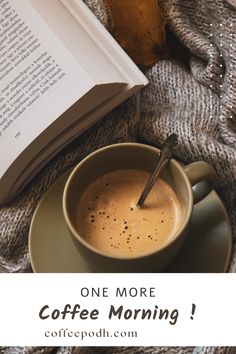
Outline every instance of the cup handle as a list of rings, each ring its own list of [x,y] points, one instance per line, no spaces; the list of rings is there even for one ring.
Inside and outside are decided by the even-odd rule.
[[[192,186],[193,186],[193,204],[197,203],[203,199],[212,191],[213,187],[213,183],[216,179],[217,178],[216,173],[213,167],[213,166],[206,162],[202,161],[197,161],[199,162],[194,162],[186,166],[184,166],[184,170],[188,177]]]

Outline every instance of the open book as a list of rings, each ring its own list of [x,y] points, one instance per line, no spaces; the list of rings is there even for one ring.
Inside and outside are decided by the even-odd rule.
[[[61,149],[102,116],[148,83],[147,79],[85,5],[81,0],[0,0],[0,204],[10,201],[49,160]]]

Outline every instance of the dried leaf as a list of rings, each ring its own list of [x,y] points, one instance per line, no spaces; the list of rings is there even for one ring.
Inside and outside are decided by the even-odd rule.
[[[165,34],[164,29],[165,25],[165,21],[156,0],[106,0],[107,3],[111,11],[114,29],[114,36],[119,43],[133,60],[136,64],[150,65],[154,64],[160,57],[165,41]]]

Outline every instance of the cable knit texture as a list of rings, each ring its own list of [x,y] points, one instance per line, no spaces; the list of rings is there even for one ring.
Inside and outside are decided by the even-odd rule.
[[[218,174],[216,189],[225,203],[231,219],[234,237],[236,233],[236,78],[236,13],[235,2],[231,0],[160,0],[160,5],[172,32],[187,50],[187,60],[183,61],[174,57],[162,60],[145,71],[150,83],[141,93],[124,103],[87,131],[49,163],[14,202],[0,209],[0,272],[31,272],[28,249],[28,232],[32,215],[40,198],[58,177],[88,154],[100,147],[113,143],[125,141],[144,141],[151,144],[160,145],[169,133],[176,132],[179,137],[179,146],[176,156],[186,162],[204,160],[213,164]],[[236,352],[234,348],[216,347],[170,347],[166,348],[162,347],[76,348],[43,348],[1,347],[0,353],[11,354],[51,353],[64,354],[116,354],[120,353],[131,354],[217,354],[232,354]],[[107,29],[112,31],[112,22],[103,0],[86,0],[85,2]],[[235,247],[229,271],[236,272]]]

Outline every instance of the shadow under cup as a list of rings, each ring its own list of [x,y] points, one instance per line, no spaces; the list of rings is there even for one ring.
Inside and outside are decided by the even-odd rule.
[[[159,150],[154,147],[142,144],[134,143],[122,143],[105,147],[96,151],[88,156],[78,164],[72,172],[68,179],[64,190],[63,199],[63,210],[67,225],[73,240],[81,255],[90,266],[92,271],[97,272],[158,272],[162,271],[170,265],[182,247],[187,231],[187,227],[191,216],[193,204],[193,199],[192,188],[188,178],[183,169],[178,162],[172,159],[161,174],[161,177],[170,185],[177,195],[181,208],[181,219],[179,228],[173,236],[160,249],[156,249],[151,253],[146,254],[134,257],[135,256],[111,256],[103,253],[92,246],[79,234],[78,221],[76,220],[79,201],[82,194],[88,185],[95,179],[105,173],[120,169],[138,169],[145,170],[151,173],[157,160],[158,156]]]

